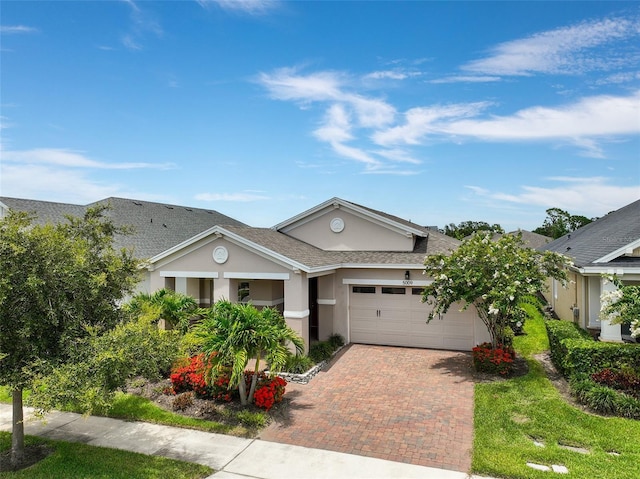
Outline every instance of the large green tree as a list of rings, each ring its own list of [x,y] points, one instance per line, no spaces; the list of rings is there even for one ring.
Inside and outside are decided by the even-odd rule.
[[[114,235],[123,232],[105,217],[106,205],[88,209],[83,218],[69,218],[66,223],[41,225],[34,224],[32,217],[24,213],[10,212],[0,222],[0,357],[0,385],[8,386],[13,392],[12,463],[19,464],[24,454],[23,389],[32,387],[35,380],[51,373],[74,358],[76,350],[90,334],[100,334],[114,328],[120,319],[119,302],[131,292],[138,279],[138,262],[128,250],[116,250],[113,246]]]
[[[196,331],[203,339],[203,349],[207,360],[213,366],[210,371],[214,376],[219,367],[230,366],[232,370],[229,387],[238,387],[242,405],[247,405],[253,401],[261,359],[264,358],[272,374],[282,370],[286,362],[289,351],[289,344],[293,344],[299,354],[305,349],[302,338],[288,326],[279,311],[273,308],[266,308],[259,310],[251,304],[238,304],[223,300],[214,304],[210,309],[203,312],[205,317],[200,324],[196,326]],[[255,360],[249,391],[246,391],[245,371],[250,360]]]
[[[503,344],[506,328],[512,324],[523,323],[527,313],[520,306],[524,298],[544,289],[548,277],[556,278],[565,284],[567,280],[567,268],[571,263],[567,257],[554,252],[546,252],[540,253],[524,246],[521,235],[505,235],[496,241],[491,241],[491,233],[481,232],[462,242],[460,246],[449,255],[441,254],[428,256],[425,261],[425,274],[433,280],[423,291],[423,301],[434,306],[428,318],[429,322],[436,315],[446,313],[454,303],[461,303],[464,309],[473,306],[488,329],[494,347]]]
[[[572,215],[566,211],[559,208],[551,208],[546,210],[547,216],[541,226],[533,230],[533,232],[556,239],[577,229],[590,223],[595,220],[579,215]]]
[[[483,221],[464,221],[457,225],[453,223],[446,225],[443,231],[445,235],[453,237],[457,239],[462,240],[476,232],[481,231],[486,231],[494,233],[504,233],[503,228],[498,224],[491,225]]]

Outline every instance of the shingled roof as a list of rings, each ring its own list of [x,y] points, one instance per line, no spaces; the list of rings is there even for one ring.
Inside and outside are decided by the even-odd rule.
[[[427,236],[418,240],[413,251],[409,252],[374,251],[326,251],[273,229],[230,226],[226,226],[225,229],[253,243],[310,268],[337,267],[348,265],[373,265],[384,264],[407,265],[422,265],[426,256],[439,253],[448,254],[459,245],[459,241],[437,232],[430,231]]]
[[[605,262],[595,262],[617,251],[640,240],[640,200],[636,201],[574,231],[538,249],[558,252],[569,256],[577,267],[601,266],[624,267],[632,266],[636,267],[640,266],[640,256],[626,256],[622,254]]]
[[[179,245],[186,243],[216,226],[221,227],[243,239],[260,247],[311,270],[350,265],[422,265],[426,256],[439,253],[447,254],[458,247],[459,241],[436,231],[422,227],[392,215],[358,205],[352,204],[390,221],[421,231],[424,235],[417,236],[413,251],[405,252],[373,251],[326,251],[292,237],[273,228],[254,228],[215,211],[168,204],[112,197],[87,205],[80,205],[4,197],[0,197],[0,201],[11,209],[30,212],[36,215],[35,222],[39,224],[64,222],[66,215],[81,217],[89,207],[100,204],[109,204],[111,208],[106,213],[117,226],[130,226],[134,229],[131,235],[115,237],[115,247],[133,248],[134,254],[141,259],[152,258],[166,254]]]
[[[115,237],[115,246],[133,248],[134,254],[141,259],[150,258],[216,225],[227,225],[246,226],[245,224],[213,210],[186,207],[168,204],[112,197],[86,205],[80,205],[4,197],[0,197],[0,201],[12,210],[30,212],[36,215],[35,222],[40,224],[49,223],[57,223],[65,221],[65,215],[69,215],[81,217],[89,207],[101,204],[109,204],[112,208],[106,213],[117,226],[132,226],[133,234]]]

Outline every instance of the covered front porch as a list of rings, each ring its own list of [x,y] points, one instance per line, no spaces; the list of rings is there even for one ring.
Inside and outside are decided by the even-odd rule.
[[[158,272],[156,281],[152,281],[152,286],[157,285],[155,289],[164,288],[190,296],[196,299],[200,307],[205,308],[209,307],[219,300],[224,299],[240,303],[250,303],[258,308],[271,307],[280,311],[288,325],[304,339],[306,351],[312,342],[327,339],[334,331],[333,324],[335,301],[333,293],[334,275],[311,276],[301,270],[290,273],[274,272],[270,273],[264,272],[194,272],[163,270]]]

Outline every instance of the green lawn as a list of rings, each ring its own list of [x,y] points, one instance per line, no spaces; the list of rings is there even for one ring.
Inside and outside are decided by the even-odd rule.
[[[187,417],[161,408],[148,399],[130,394],[118,393],[112,407],[106,416],[131,421],[136,420],[159,424],[181,427],[242,437],[254,437],[257,430],[265,426],[268,421],[268,415],[262,411],[243,411],[237,412],[221,409],[221,422]],[[11,403],[11,395],[7,387],[0,387],[0,402]],[[236,425],[224,423],[228,416],[235,416],[236,421],[228,421]],[[25,391],[25,398],[28,397],[28,391]]]
[[[36,464],[24,470],[15,472],[0,472],[1,478],[40,479],[66,478],[99,479],[194,479],[203,478],[215,472],[206,466],[178,461],[156,456],[151,456],[105,448],[88,446],[83,444],[48,440],[27,436],[25,444],[50,444],[55,448],[55,452]],[[8,450],[11,446],[10,433],[0,432],[0,451]]]
[[[543,320],[536,308],[532,307],[529,311],[532,317],[525,325],[526,336],[516,337],[515,346],[518,353],[527,358],[531,371],[525,376],[508,380],[475,385],[475,430],[472,468],[474,473],[510,478],[547,478],[552,477],[614,479],[637,479],[640,460],[640,421],[616,418],[605,418],[585,413],[567,403],[546,377],[543,368],[531,356],[549,348]],[[569,469],[569,474],[559,476],[552,472],[538,471],[526,466],[527,461],[542,465],[563,465]],[[586,448],[590,453],[584,454],[564,449],[558,445],[564,445]],[[534,445],[533,439],[546,445],[542,448]],[[620,455],[610,455],[613,451]]]

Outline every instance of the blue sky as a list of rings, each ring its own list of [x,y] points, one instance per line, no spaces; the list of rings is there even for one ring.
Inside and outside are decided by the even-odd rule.
[[[271,226],[335,196],[428,225],[443,225],[471,220],[502,224],[508,230],[541,226],[547,208],[560,207],[575,215],[600,216],[640,198],[640,5],[636,2],[287,2],[204,0],[163,2],[143,1],[59,2],[5,1],[0,5],[1,103],[0,195],[84,204],[110,196],[124,197],[214,209],[255,226]]]

